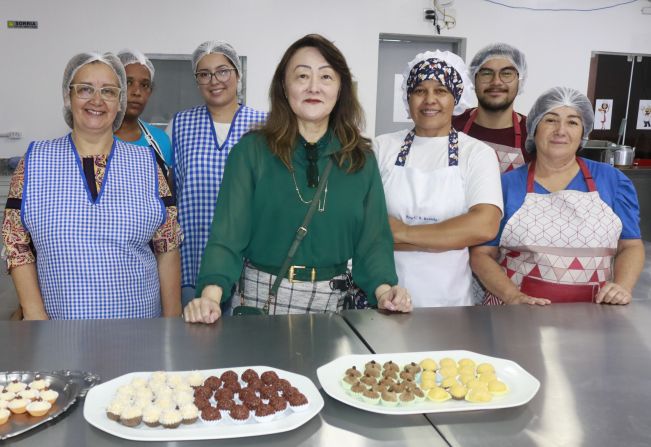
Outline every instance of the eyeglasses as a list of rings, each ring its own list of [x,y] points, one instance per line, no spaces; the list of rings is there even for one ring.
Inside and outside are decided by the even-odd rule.
[[[196,82],[200,85],[206,85],[210,83],[213,76],[220,82],[224,82],[228,81],[231,77],[231,73],[237,70],[234,68],[223,68],[225,69],[220,69],[213,72],[206,70],[197,71],[195,74]]]
[[[103,87],[97,88],[92,85],[86,84],[71,84],[70,88],[75,94],[78,98],[83,99],[90,99],[94,97],[96,92],[99,91],[100,96],[103,100],[108,101],[117,101],[120,95],[121,89],[117,87]]]
[[[318,156],[318,148],[316,144],[312,143],[305,143],[306,157],[308,162],[307,171],[307,179],[308,187],[314,188],[318,186],[319,179],[318,164],[317,166]]]
[[[504,68],[498,72],[499,79],[503,82],[508,84],[514,81],[519,75],[518,71],[513,68]],[[495,71],[491,69],[481,69],[477,72],[476,77],[479,82],[484,84],[492,82],[495,77]]]
[[[144,91],[151,91],[153,87],[152,83],[151,82],[147,80],[142,80],[144,81],[137,82],[132,79],[127,78],[127,87],[137,86],[138,87]]]

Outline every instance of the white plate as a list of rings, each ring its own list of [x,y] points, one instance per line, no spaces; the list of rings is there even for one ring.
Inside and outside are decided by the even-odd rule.
[[[536,394],[540,386],[540,382],[516,363],[512,361],[488,356],[463,350],[414,352],[406,353],[357,355],[351,355],[340,357],[318,368],[317,373],[318,378],[324,390],[332,397],[351,406],[367,411],[384,414],[414,414],[495,409],[520,406],[530,401]],[[417,363],[426,358],[431,358],[437,361],[445,357],[449,357],[457,361],[463,358],[470,358],[478,364],[484,362],[489,362],[495,367],[497,377],[506,383],[510,389],[506,395],[500,396],[495,396],[491,402],[483,403],[473,403],[465,401],[450,400],[440,403],[427,400],[405,406],[388,407],[381,404],[368,404],[353,397],[344,389],[341,383],[347,369],[354,365],[363,372],[365,363],[374,360],[381,364],[390,360],[402,366],[411,362]]]
[[[265,371],[275,371],[280,378],[287,379],[308,398],[308,408],[301,412],[294,413],[288,408],[288,412],[281,417],[265,423],[260,423],[252,419],[243,424],[236,425],[229,421],[223,420],[217,423],[207,424],[200,420],[191,425],[182,425],[175,429],[166,429],[162,427],[149,428],[144,424],[134,428],[125,426],[106,417],[106,408],[115,395],[117,388],[130,382],[136,377],[150,378],[151,372],[136,372],[124,375],[90,389],[86,397],[84,405],[84,416],[88,423],[108,433],[126,439],[142,441],[163,441],[219,439],[264,435],[292,430],[304,424],[319,413],[324,404],[323,398],[312,381],[307,377],[279,369],[263,366],[251,366],[198,371],[207,377],[213,375],[219,376],[226,370],[233,370],[240,376],[246,369],[251,368],[260,374]],[[174,373],[187,374],[192,371],[174,371]]]

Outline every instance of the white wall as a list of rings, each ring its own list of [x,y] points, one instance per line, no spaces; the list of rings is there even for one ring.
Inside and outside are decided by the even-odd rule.
[[[60,86],[62,71],[68,59],[77,52],[91,50],[114,51],[131,46],[148,53],[191,53],[198,43],[211,39],[228,40],[242,54],[248,56],[248,105],[267,110],[267,88],[275,66],[287,46],[302,35],[313,32],[321,33],[333,40],[345,54],[359,85],[359,94],[367,116],[367,134],[374,133],[378,38],[379,32],[433,35],[432,25],[422,20],[422,9],[432,6],[430,0],[188,0],[184,2],[167,0],[100,1],[96,0],[1,0],[0,41],[0,133],[19,130],[24,137],[17,141],[0,140],[0,158],[23,154],[30,140],[57,137],[67,132],[61,113],[62,104]],[[483,45],[496,41],[506,41],[526,52],[530,69],[525,93],[517,99],[516,108],[525,113],[543,89],[556,85],[567,85],[586,92],[591,51],[651,53],[651,16],[641,14],[639,10],[649,2],[643,1],[597,12],[539,12],[509,9],[480,0],[456,0],[454,8],[458,26],[442,35],[467,38],[467,54],[470,58]],[[39,30],[11,30],[6,28],[6,20],[38,20]]]

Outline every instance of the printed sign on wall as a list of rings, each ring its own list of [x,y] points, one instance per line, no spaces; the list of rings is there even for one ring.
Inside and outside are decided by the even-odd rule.
[[[595,117],[594,130],[611,130],[611,123],[613,103],[613,99],[597,99],[595,102]]]
[[[643,130],[651,130],[651,100],[640,100],[639,104],[639,108],[636,129]]]

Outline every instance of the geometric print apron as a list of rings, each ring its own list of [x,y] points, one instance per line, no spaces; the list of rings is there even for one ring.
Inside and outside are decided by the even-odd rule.
[[[501,173],[504,173],[516,168],[525,164],[525,161],[522,150],[522,139],[520,126],[516,113],[512,112],[513,127],[515,135],[514,147],[511,147],[501,144],[485,141],[483,141],[494,149],[498,158]],[[477,109],[474,109],[470,114],[469,118],[462,131],[467,134],[475,121],[477,114]]]
[[[601,286],[612,279],[612,266],[622,228],[622,222],[609,206],[601,200],[589,170],[581,158],[576,158],[590,192],[565,190],[544,194],[534,193],[535,160],[530,163],[527,180],[527,193],[522,207],[509,219],[504,228],[500,242],[500,255],[498,261],[508,276],[522,292],[530,296],[549,299],[553,302],[593,302]],[[484,304],[501,304],[501,300],[487,292]]]

